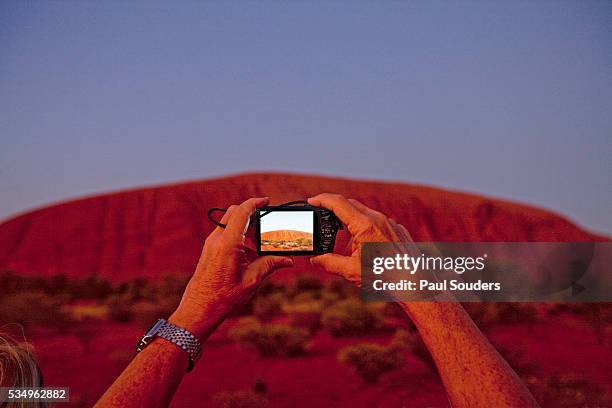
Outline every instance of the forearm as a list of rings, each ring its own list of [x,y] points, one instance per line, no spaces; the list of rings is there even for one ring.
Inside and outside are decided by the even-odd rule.
[[[162,338],[157,338],[144,349],[138,353],[122,373],[105,393],[97,403],[95,407],[167,407],[187,371],[189,360],[186,352],[170,342]],[[202,344],[223,320],[218,317],[211,317],[207,319],[200,318],[179,308],[168,320],[172,323],[188,330],[196,336]],[[209,314],[214,315],[215,311],[211,310]]]
[[[413,303],[401,303],[402,308],[408,313],[417,327],[436,364],[452,404],[455,408],[474,407],[534,407],[538,406],[530,393],[512,369],[483,335],[459,303],[411,302]]]
[[[141,352],[137,354],[127,367],[97,403],[95,407],[164,407],[168,406],[188,367],[188,359],[186,353],[175,345],[163,339],[159,338],[154,341]]]
[[[230,206],[219,223],[226,228],[217,227],[206,239],[198,265],[186,288],[178,308],[169,318],[169,322],[192,333],[202,345],[212,333],[232,311],[247,303],[263,279],[278,268],[293,266],[291,258],[280,256],[263,256],[249,263],[245,251],[244,240],[250,217],[256,209],[268,203],[269,198],[252,198],[237,206]],[[97,407],[157,407],[168,406],[188,368],[188,357],[185,351],[165,340],[157,338],[138,354],[97,403]]]

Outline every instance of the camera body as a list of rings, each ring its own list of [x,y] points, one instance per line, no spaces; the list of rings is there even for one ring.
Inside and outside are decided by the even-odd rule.
[[[276,206],[271,206],[259,208],[256,213],[256,222],[257,252],[261,255],[279,254],[286,255],[315,255],[333,252],[336,237],[338,230],[343,228],[342,223],[332,211],[326,209],[311,206],[306,203],[299,202]]]

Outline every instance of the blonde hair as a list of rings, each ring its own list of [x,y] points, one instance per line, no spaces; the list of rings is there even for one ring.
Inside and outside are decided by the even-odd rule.
[[[21,343],[6,335],[0,334],[0,387],[43,387],[43,381],[42,376],[34,355],[32,346],[25,342]],[[14,408],[29,407],[44,408],[52,406],[45,402],[19,402],[0,403],[0,407],[5,408]]]

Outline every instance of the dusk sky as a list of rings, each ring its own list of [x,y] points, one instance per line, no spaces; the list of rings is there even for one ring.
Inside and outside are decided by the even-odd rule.
[[[265,232],[279,230],[295,230],[313,233],[313,212],[309,211],[279,211],[268,213],[261,217],[260,228],[260,232]]]
[[[0,219],[43,205],[100,192],[253,171],[285,171],[420,183],[509,199],[551,209],[592,230],[612,234],[612,1],[406,2],[179,2],[1,1],[0,12]]]

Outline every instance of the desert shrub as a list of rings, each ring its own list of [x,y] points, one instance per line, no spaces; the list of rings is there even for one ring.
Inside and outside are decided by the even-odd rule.
[[[133,320],[132,303],[127,295],[113,295],[107,300],[108,314],[109,318],[113,320],[121,323],[125,323]]]
[[[396,348],[383,346],[375,344],[362,343],[360,344],[348,346],[340,350],[338,357],[339,361],[349,365],[355,369],[365,382],[370,383],[376,383],[381,375],[385,373],[393,370],[401,366],[403,362],[402,354]]]
[[[70,289],[70,282],[68,278],[65,274],[55,274],[49,279],[48,286],[48,293],[55,294],[59,294],[71,292]]]
[[[516,303],[512,302],[494,303],[483,302],[485,303],[465,303],[463,306],[478,326],[483,330],[487,330],[499,324],[531,324],[536,321],[538,314],[538,310],[535,305],[528,303]]]
[[[140,277],[121,284],[116,289],[115,293],[124,297],[130,301],[133,302],[141,300],[149,300],[153,301],[157,299],[157,291],[154,283],[144,278]]]
[[[383,302],[384,307],[382,312],[385,317],[390,317],[398,319],[406,320],[411,322],[406,313],[398,303],[394,302]]]
[[[4,296],[0,299],[0,322],[9,323],[20,323],[26,325],[31,325],[42,324],[50,326],[64,327],[72,321],[70,314],[63,309],[64,299],[61,297],[50,296],[42,292],[24,292],[22,293],[15,293]]]
[[[282,303],[284,298],[284,294],[280,293],[272,294],[265,296],[256,296],[253,301],[252,314],[259,319],[264,321],[268,321],[282,313]]]
[[[499,323],[500,321],[498,304],[493,303],[483,302],[481,303],[465,303],[463,306],[474,321],[481,330],[486,330]]]
[[[83,280],[75,282],[72,291],[75,297],[82,299],[106,299],[112,292],[112,286],[108,279],[101,277],[96,274],[92,274]]]
[[[257,290],[256,296],[266,296],[272,294],[282,293],[286,293],[287,289],[286,285],[280,282],[275,282],[270,279],[265,279],[261,284]]]
[[[256,379],[253,385],[253,391],[258,394],[266,394],[268,389],[268,387],[264,380],[260,378]]]
[[[132,304],[130,308],[132,313],[133,319],[142,325],[149,326],[155,322],[159,318],[166,318],[169,316],[162,316],[158,306],[156,303],[149,301],[139,301]]]
[[[0,294],[6,295],[14,293],[33,292],[38,292],[50,295],[72,295],[74,282],[79,282],[81,283],[85,281],[75,281],[71,282],[65,274],[55,274],[50,277],[32,276],[26,276],[18,274],[10,270],[5,270],[0,271]]]
[[[591,383],[575,375],[555,375],[547,377],[533,376],[524,377],[524,381],[533,394],[537,401],[544,406],[552,406],[564,408],[577,407],[600,407],[609,406],[612,402],[612,396],[609,391],[597,384]]]
[[[176,272],[178,273],[168,273],[164,274],[156,285],[156,295],[157,299],[162,298],[169,298],[176,299],[180,300],[190,278],[191,277],[187,274]]]
[[[309,333],[304,329],[283,324],[263,324],[254,318],[242,318],[237,326],[229,331],[229,336],[243,346],[255,348],[262,356],[280,356],[291,357],[301,355],[305,353],[309,337]]]
[[[223,392],[213,396],[213,407],[220,408],[260,408],[268,406],[268,401],[265,396],[252,390],[243,390],[235,392]]]
[[[356,299],[346,299],[333,304],[325,309],[322,314],[321,319],[323,327],[329,330],[335,336],[358,336],[363,335],[374,329],[380,325],[380,321],[376,314],[369,309],[364,303]]]
[[[396,332],[390,343],[389,347],[398,351],[408,351],[424,362],[430,370],[435,371],[436,367],[432,357],[429,351],[426,347],[418,331],[410,331],[401,329],[396,331]]]
[[[359,298],[359,289],[353,284],[345,279],[341,278],[332,278],[325,284],[321,294],[324,299],[331,299],[335,300],[338,299]]]
[[[56,281],[58,278],[67,281],[65,275],[55,275],[49,278],[38,276],[26,276],[18,274],[10,270],[5,269],[0,272],[0,294],[6,295],[14,293],[33,292],[38,292],[48,294],[54,294],[67,293],[64,287],[61,291],[56,290],[57,283]]]
[[[294,293],[299,293],[307,291],[318,291],[323,288],[323,284],[319,277],[309,274],[299,274],[294,280],[292,288]]]
[[[283,310],[290,320],[292,325],[304,328],[312,333],[320,327],[321,323],[321,317],[323,306],[321,301],[313,300],[308,301],[291,303],[283,305]]]
[[[73,335],[77,338],[85,351],[89,351],[93,340],[99,333],[99,328],[95,320],[88,318],[73,325],[71,331]]]
[[[288,294],[290,298],[292,298],[294,302],[306,302],[320,299],[323,286],[323,284],[319,278],[310,274],[299,274],[294,280],[291,286]]]
[[[324,305],[328,306],[339,301],[340,300],[342,300],[338,295],[337,293],[330,292],[323,290],[320,294],[320,299]]]
[[[306,292],[301,292],[294,295],[292,299],[293,303],[302,303],[306,302],[317,301],[321,299],[321,292],[317,291],[304,291]]]
[[[496,345],[497,350],[499,353],[519,376],[524,376],[538,372],[538,367],[536,362],[530,357],[529,352],[522,343],[510,343],[508,344],[502,344]]]
[[[70,304],[65,306],[64,309],[69,312],[73,319],[77,321],[84,321],[90,319],[99,320],[107,318],[108,314],[108,308],[105,304],[89,303],[78,303],[76,304]]]
[[[74,281],[70,286],[70,291],[74,298],[81,299],[105,299],[114,291],[109,280],[96,274],[92,274],[83,279]]]
[[[612,327],[612,303],[608,302],[604,303],[584,303],[555,303],[547,304],[547,308],[548,314],[553,316],[565,313],[570,313],[589,324],[593,329],[598,343],[602,345],[608,345],[611,339]]]
[[[313,243],[312,239],[307,238],[303,237],[299,237],[294,241],[300,245],[308,246],[306,245],[312,245]]]
[[[0,292],[4,295],[8,295],[14,293],[20,292],[24,290],[24,281],[26,278],[12,271],[7,269],[0,270]]]
[[[576,303],[554,302],[545,302],[547,315],[554,316],[564,313],[573,313],[575,312],[574,308],[579,305],[582,305],[582,303]]]
[[[584,304],[580,314],[583,319],[593,328],[596,338],[599,344],[603,345],[608,343],[610,333],[610,329],[612,326],[612,305],[608,303],[587,303],[589,304]]]
[[[154,323],[158,318],[168,318],[174,310],[176,306],[173,300],[169,299],[165,300],[161,299],[155,302],[144,300],[136,302],[130,305],[125,305],[130,308],[133,319],[142,325],[147,327]]]
[[[416,327],[412,321],[407,314],[399,304],[394,302],[384,302],[381,310],[379,311],[381,318],[385,323],[385,327],[390,330],[401,329],[412,331],[416,331]]]
[[[108,309],[108,317],[112,320],[123,323],[135,321],[144,326],[148,326],[159,318],[168,318],[175,309],[178,304],[178,299],[168,298],[161,298],[155,301],[147,300],[146,299],[134,300],[129,293],[113,295],[107,300],[106,305]]]
[[[505,302],[503,303],[498,303],[499,317],[500,322],[504,324],[514,324],[519,323],[530,324],[535,322],[538,314],[536,306],[530,303],[515,303]]]

